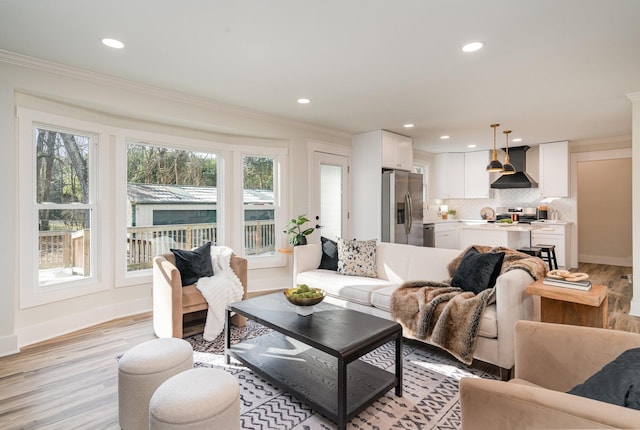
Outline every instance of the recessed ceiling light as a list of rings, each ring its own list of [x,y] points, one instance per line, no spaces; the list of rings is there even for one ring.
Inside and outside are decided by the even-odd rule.
[[[479,50],[485,45],[481,42],[476,42],[478,41],[474,42],[471,42],[466,44],[462,47],[462,51],[465,52],[474,52]]]
[[[515,138],[511,140],[513,141],[511,142],[520,142],[524,139],[520,138]]]
[[[404,127],[407,128],[413,128],[414,126],[414,124],[410,123],[404,124]]]
[[[450,138],[450,136],[448,135],[443,135],[439,137],[441,138],[439,139],[446,140]]]
[[[466,146],[469,148],[475,148],[476,146],[476,144],[470,144]]]
[[[101,41],[104,45],[115,49],[121,49],[125,47],[124,43],[116,39],[110,38],[102,38]]]
[[[296,101],[300,104],[308,104],[310,103],[310,99],[305,98],[301,98]]]

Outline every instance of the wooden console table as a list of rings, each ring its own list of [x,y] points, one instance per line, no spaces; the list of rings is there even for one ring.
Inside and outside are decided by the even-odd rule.
[[[608,311],[607,288],[602,285],[593,285],[589,291],[585,291],[567,288],[544,285],[540,279],[526,288],[526,294],[537,295],[541,297],[541,322],[547,322],[604,328],[608,328]]]

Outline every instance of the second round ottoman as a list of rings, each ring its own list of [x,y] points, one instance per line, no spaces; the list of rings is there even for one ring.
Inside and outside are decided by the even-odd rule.
[[[151,430],[202,430],[213,429],[240,430],[240,393],[238,380],[223,370],[208,368],[195,368],[181,373],[170,378],[161,385],[152,396],[149,407],[149,421]]]

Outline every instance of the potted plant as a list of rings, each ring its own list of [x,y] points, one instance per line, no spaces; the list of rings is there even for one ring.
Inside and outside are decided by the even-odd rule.
[[[311,227],[303,230],[302,227],[304,224],[310,221],[305,215],[300,215],[296,218],[293,218],[288,221],[283,232],[289,235],[289,243],[294,246],[301,245],[306,245],[308,240],[305,238],[315,230]]]

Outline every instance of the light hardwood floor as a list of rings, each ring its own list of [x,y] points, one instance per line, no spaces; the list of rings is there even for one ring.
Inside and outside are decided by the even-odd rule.
[[[117,358],[133,346],[147,340],[155,338],[152,327],[151,313],[127,318],[119,319],[25,348],[19,354],[0,358],[0,429],[68,429],[99,430],[120,428],[118,423],[117,384]]]
[[[135,345],[154,338],[150,313],[106,323],[25,348],[18,354],[0,358],[0,429],[94,430],[118,429],[117,380],[117,357]],[[631,273],[631,268],[625,267],[581,264],[576,271],[588,272],[595,283],[606,285],[609,291],[610,328],[640,332],[640,318],[628,316],[631,287],[622,277]]]

